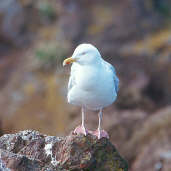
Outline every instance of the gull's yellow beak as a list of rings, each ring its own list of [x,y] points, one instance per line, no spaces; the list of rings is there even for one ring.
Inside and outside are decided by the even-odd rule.
[[[68,58],[63,61],[63,66],[70,64],[76,61],[76,59],[74,59],[71,57]]]

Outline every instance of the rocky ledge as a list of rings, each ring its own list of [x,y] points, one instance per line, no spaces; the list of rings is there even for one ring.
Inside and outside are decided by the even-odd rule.
[[[104,138],[99,140],[95,137],[91,135],[86,136],[80,135],[75,135],[72,131],[69,136],[63,137],[48,136],[41,134],[37,131],[29,130],[21,131],[15,134],[6,134],[0,137],[0,170],[7,171],[72,171],[80,171],[78,170],[87,171],[128,171],[127,163],[119,154],[115,148],[108,139]]]

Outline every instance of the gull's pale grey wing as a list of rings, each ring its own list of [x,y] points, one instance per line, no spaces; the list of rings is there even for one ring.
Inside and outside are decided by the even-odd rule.
[[[116,92],[120,91],[119,90],[119,79],[115,73],[114,76],[115,88]]]
[[[108,62],[104,61],[106,66],[108,69],[113,75],[115,88],[116,92],[118,92],[119,88],[119,79],[116,74],[115,68],[109,63]]]

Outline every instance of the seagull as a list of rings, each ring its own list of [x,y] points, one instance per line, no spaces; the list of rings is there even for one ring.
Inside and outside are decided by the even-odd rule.
[[[119,80],[117,76],[114,68],[111,64],[107,62],[102,58],[100,53],[96,47],[90,44],[79,44],[76,48],[72,56],[68,58],[63,61],[63,66],[70,64],[72,64],[71,69],[70,76],[68,84],[68,93],[67,95],[68,103],[81,107],[82,111],[82,124],[75,128],[74,133],[79,134],[83,134],[86,136],[89,132],[96,136],[100,139],[103,137],[109,138],[108,133],[104,130],[101,129],[102,113],[102,109],[112,104],[116,100],[119,87]],[[96,131],[88,131],[85,127],[85,109],[93,110],[95,111],[99,110],[98,116],[99,120],[98,127]]]

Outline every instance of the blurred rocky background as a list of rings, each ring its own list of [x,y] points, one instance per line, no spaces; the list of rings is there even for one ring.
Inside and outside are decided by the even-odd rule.
[[[36,129],[44,134],[55,135],[66,135],[75,127],[79,124],[81,116],[79,108],[67,104],[66,96],[67,90],[67,84],[69,73],[69,68],[63,68],[61,64],[64,58],[70,56],[77,45],[86,42],[91,43],[98,47],[104,58],[115,66],[117,72],[120,79],[120,89],[117,101],[111,106],[104,110],[103,126],[109,133],[111,140],[123,156],[128,160],[131,171],[142,171],[146,170],[155,171],[171,171],[171,60],[171,0],[115,0],[111,1],[93,0],[78,1],[70,0],[0,0],[0,134],[11,133],[21,130],[28,129]],[[96,129],[98,122],[97,112],[87,111],[86,124],[89,129]]]

